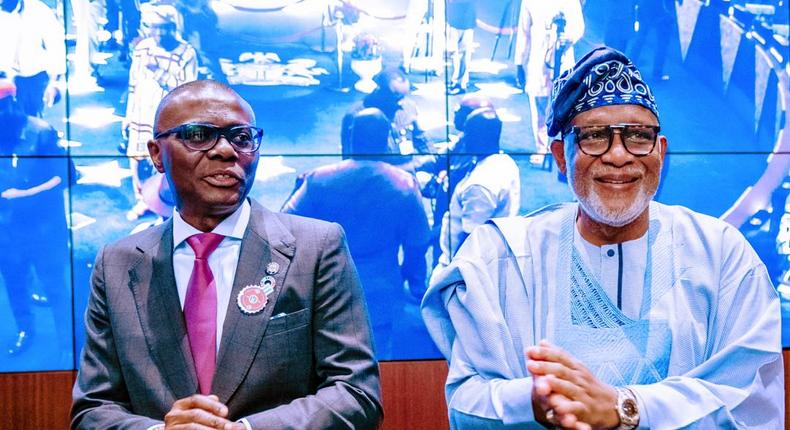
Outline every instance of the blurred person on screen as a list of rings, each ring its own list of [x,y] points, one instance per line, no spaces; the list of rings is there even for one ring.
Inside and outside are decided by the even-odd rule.
[[[351,145],[349,158],[334,164],[320,167],[306,174],[300,185],[284,205],[283,212],[340,223],[347,233],[349,248],[358,269],[369,307],[378,357],[392,359],[393,322],[407,298],[403,283],[419,301],[426,288],[426,263],[425,256],[430,236],[427,215],[423,205],[418,182],[413,175],[389,163],[388,142],[391,121],[377,108],[367,108],[355,113],[351,133]],[[403,261],[399,264],[399,253],[402,249]]]
[[[174,6],[162,4],[146,4],[142,11],[141,17],[142,23],[148,30],[149,35],[137,43],[134,48],[129,76],[126,112],[122,125],[122,134],[127,140],[126,154],[129,158],[135,199],[135,205],[127,212],[127,220],[134,221],[150,210],[142,198],[141,187],[146,178],[150,176],[147,143],[153,136],[153,123],[156,110],[160,100],[170,91],[179,85],[197,79],[197,54],[190,44],[182,40],[178,32],[179,15]]]
[[[17,88],[16,100],[27,115],[41,117],[45,106],[50,107],[61,98],[61,78],[66,72],[66,56],[63,23],[58,21],[54,11],[40,0],[0,0],[0,56],[0,73],[13,80]]]
[[[36,323],[31,305],[35,301],[50,306],[54,315],[57,340],[55,345],[60,354],[58,366],[67,367],[71,361],[71,325],[57,321],[70,315],[66,269],[69,262],[69,239],[64,192],[68,181],[69,169],[72,165],[63,148],[58,145],[58,134],[50,125],[40,119],[26,114],[15,98],[16,86],[9,80],[0,78],[0,173],[0,265],[0,269],[15,325],[13,339],[4,347],[3,354],[14,357],[20,356],[35,341]],[[33,291],[37,291],[34,301]]]
[[[423,195],[431,199],[432,207],[432,234],[431,243],[433,262],[433,266],[437,265],[442,252],[440,244],[442,221],[449,208],[450,197],[454,191],[453,187],[469,172],[462,167],[471,165],[469,157],[458,156],[448,157],[449,154],[461,155],[464,151],[463,146],[464,126],[467,118],[474,111],[483,107],[495,109],[490,99],[477,92],[464,95],[455,108],[453,114],[453,124],[457,133],[449,135],[449,139],[446,150],[437,158],[431,178],[423,187]]]
[[[361,100],[354,103],[342,119],[341,128],[341,151],[344,156],[348,154],[351,143],[352,127],[355,115],[361,110],[367,108],[377,108],[388,118],[391,124],[390,134],[388,140],[388,153],[393,154],[403,154],[403,157],[393,157],[392,164],[405,164],[411,160],[410,154],[418,153],[423,154],[432,152],[424,132],[418,122],[419,112],[416,103],[408,97],[411,84],[404,72],[397,68],[390,67],[383,70],[373,78],[377,85],[372,93],[367,95]]]
[[[637,65],[643,63],[639,61],[641,55],[647,56],[648,53],[652,54],[651,79],[655,81],[669,79],[669,75],[665,73],[664,67],[671,42],[671,36],[677,33],[676,0],[637,0],[635,9],[636,15],[635,27],[636,33],[635,37],[631,37],[627,52]],[[645,49],[647,40],[652,34],[655,38],[655,46],[651,49]]]
[[[729,428],[774,429],[784,428],[784,390],[779,299],[764,265],[735,226],[679,206],[669,206],[652,201],[658,186],[668,140],[660,132],[659,112],[652,92],[633,63],[619,51],[600,46],[581,58],[577,64],[554,81],[548,127],[554,157],[578,202],[551,205],[525,217],[497,218],[473,230],[447,268],[435,270],[421,310],[430,332],[450,364],[446,392],[452,428],[515,428],[622,429]]]
[[[154,120],[154,135],[147,145],[156,170],[164,174],[175,199],[175,214],[164,223],[105,246],[97,256],[92,275],[92,288],[85,317],[86,339],[73,392],[72,429],[122,428],[303,429],[349,428],[375,429],[381,420],[380,387],[363,293],[340,226],[332,223],[272,212],[247,197],[255,177],[263,131],[255,126],[255,116],[250,105],[232,89],[216,81],[194,81],[175,88],[161,102]]]
[[[469,89],[470,67],[474,44],[474,30],[477,26],[476,0],[446,0],[447,30],[447,49],[451,62],[450,74],[447,91],[449,95],[463,94]]]
[[[537,153],[530,159],[535,164],[542,164],[545,156],[549,151],[549,138],[545,125],[546,114],[552,81],[555,71],[564,71],[573,65],[575,59],[573,46],[583,35],[585,28],[584,18],[579,0],[558,0],[554,1],[532,0],[523,0],[520,7],[514,56],[517,72],[517,85],[526,92],[529,98],[530,115],[532,134]]]
[[[500,153],[500,139],[502,128],[502,122],[493,107],[482,107],[471,112],[466,118],[461,137],[455,146],[450,156],[451,167],[448,178],[449,209],[444,213],[441,223],[440,244],[442,252],[438,263],[446,266],[460,246],[475,227],[486,222],[490,218],[497,217],[516,216],[520,206],[520,172],[515,162],[509,155]]]
[[[220,65],[221,39],[216,36],[218,32],[218,17],[209,0],[177,0],[175,4],[183,19],[184,29],[184,38],[195,48],[199,61],[199,69],[200,76],[219,81],[224,81],[225,77]]]

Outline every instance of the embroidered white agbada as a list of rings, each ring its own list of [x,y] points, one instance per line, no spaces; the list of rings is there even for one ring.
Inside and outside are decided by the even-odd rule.
[[[452,428],[544,428],[534,420],[531,401],[532,379],[525,365],[525,348],[545,338],[582,360],[601,381],[617,386],[629,386],[637,395],[641,416],[639,428],[662,429],[691,428],[716,429],[721,428],[784,429],[784,391],[779,300],[761,261],[737,229],[717,219],[682,208],[652,202],[647,235],[634,241],[600,248],[585,243],[575,229],[578,204],[552,205],[527,218],[498,218],[474,230],[448,267],[436,270],[422,305],[422,315],[433,338],[450,363],[446,392]],[[616,258],[614,266],[606,257]]]

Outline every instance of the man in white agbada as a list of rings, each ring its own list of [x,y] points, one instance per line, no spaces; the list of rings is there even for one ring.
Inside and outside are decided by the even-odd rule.
[[[452,428],[502,428],[643,429],[703,428],[784,429],[784,393],[779,300],[761,261],[735,227],[685,208],[650,202],[657,188],[668,139],[659,133],[658,112],[651,92],[628,57],[607,47],[591,51],[554,83],[551,112],[548,121],[550,135],[559,136],[550,147],[561,171],[566,174],[579,203],[553,205],[527,217],[495,219],[473,231],[447,268],[437,269],[421,307],[426,325],[451,366],[445,389]]]

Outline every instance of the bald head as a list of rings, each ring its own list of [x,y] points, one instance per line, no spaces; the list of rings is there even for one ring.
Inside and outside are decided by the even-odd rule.
[[[205,124],[223,130],[240,126],[254,126],[254,115],[249,104],[228,86],[215,81],[195,81],[180,86],[169,93],[161,102],[155,118],[156,137],[148,142],[149,155],[156,169],[165,174],[174,196],[175,203],[183,219],[192,226],[204,232],[210,231],[224,219],[240,207],[253,185],[259,157],[258,151],[249,152],[239,151],[228,139],[227,132],[216,135],[211,147],[201,150],[191,149],[178,133],[165,133],[187,124]]]
[[[160,127],[160,122],[162,118],[172,111],[182,109],[198,100],[213,99],[219,99],[237,103],[250,114],[251,122],[254,123],[255,119],[253,110],[247,101],[242,98],[238,93],[226,84],[212,80],[196,80],[180,85],[165,95],[165,96],[160,102],[155,115],[154,124],[154,131],[157,133],[165,129],[170,128],[170,124],[164,127]]]

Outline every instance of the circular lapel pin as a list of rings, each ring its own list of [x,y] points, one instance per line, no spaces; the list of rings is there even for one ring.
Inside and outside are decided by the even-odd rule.
[[[271,276],[266,276],[262,278],[260,282],[260,286],[262,287],[263,291],[267,296],[271,294],[274,290],[276,283],[275,278]]]
[[[267,275],[274,275],[278,273],[280,268],[279,264],[276,262],[269,262],[266,267],[266,271],[265,269]]]
[[[250,315],[255,314],[263,310],[268,302],[268,298],[263,288],[259,285],[250,285],[243,288],[239,293],[237,297],[237,305],[243,313]]]

